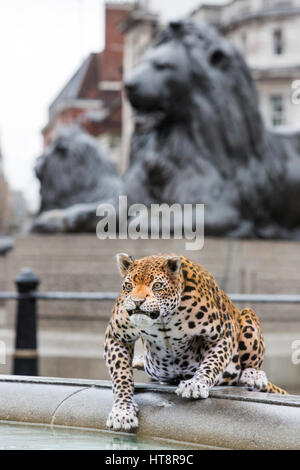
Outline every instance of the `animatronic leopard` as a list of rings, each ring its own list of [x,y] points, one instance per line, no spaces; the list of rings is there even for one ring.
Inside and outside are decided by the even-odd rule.
[[[106,332],[105,347],[105,359],[112,379],[114,398],[114,404],[107,421],[107,426],[116,430],[129,430],[138,427],[137,413],[138,409],[134,401],[133,363],[134,343],[138,338],[142,338],[145,352],[144,357],[144,367],[147,374],[156,381],[171,382],[180,381],[176,394],[184,398],[207,398],[211,387],[215,385],[245,385],[250,389],[264,392],[286,394],[286,392],[268,381],[266,375],[260,368],[264,358],[264,342],[259,321],[254,311],[249,308],[239,311],[224,292],[218,286],[212,275],[206,270],[183,256],[165,255],[156,255],[135,260],[126,254],[118,254],[117,259],[123,280],[123,289],[117,300]]]

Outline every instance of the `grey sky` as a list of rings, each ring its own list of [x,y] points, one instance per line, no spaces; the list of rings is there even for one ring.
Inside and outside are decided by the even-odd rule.
[[[31,208],[36,210],[38,203],[38,185],[33,173],[34,161],[42,150],[41,128],[46,124],[48,105],[88,53],[101,50],[103,46],[103,24],[104,0],[0,0],[0,136],[6,175],[12,188],[23,190]],[[184,15],[202,2],[198,0],[150,0],[153,9],[161,14],[165,20]]]

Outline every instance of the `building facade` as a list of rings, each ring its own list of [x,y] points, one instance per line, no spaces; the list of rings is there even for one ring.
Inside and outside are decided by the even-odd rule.
[[[105,49],[100,53],[93,53],[89,55],[51,104],[49,108],[49,121],[42,131],[44,139],[44,146],[47,147],[53,140],[61,127],[75,124],[80,126],[93,136],[98,139],[102,146],[111,156],[118,165],[121,159],[122,106],[122,72],[124,41],[124,37],[119,30],[119,25],[127,16],[133,5],[122,2],[108,2],[105,6]]]
[[[256,83],[260,99],[261,110],[266,123],[269,127],[277,127],[300,128],[300,105],[296,97],[297,91],[300,87],[300,62],[299,46],[300,36],[300,0],[233,0],[224,5],[203,4],[190,15],[197,21],[207,21],[218,27],[233,43],[243,54],[252,72],[253,77]]]
[[[25,199],[21,191],[12,190],[9,186],[5,177],[3,167],[3,159],[0,144],[0,235],[18,232],[24,225],[27,219],[28,215],[28,211]]]
[[[0,234],[6,231],[7,225],[8,199],[9,195],[9,191],[7,183],[4,176],[3,167],[3,160],[2,156],[1,147],[0,148]]]

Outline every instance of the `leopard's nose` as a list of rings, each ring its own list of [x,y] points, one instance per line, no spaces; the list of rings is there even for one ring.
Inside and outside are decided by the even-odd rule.
[[[137,307],[139,307],[144,301],[144,299],[140,300],[135,300],[133,299],[136,306]]]

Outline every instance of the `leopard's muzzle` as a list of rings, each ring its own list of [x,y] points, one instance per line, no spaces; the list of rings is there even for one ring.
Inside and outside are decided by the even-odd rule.
[[[137,308],[132,310],[127,310],[130,317],[133,315],[144,315],[152,319],[153,320],[157,319],[160,315],[160,311],[153,311],[149,312],[140,310],[140,309]]]

